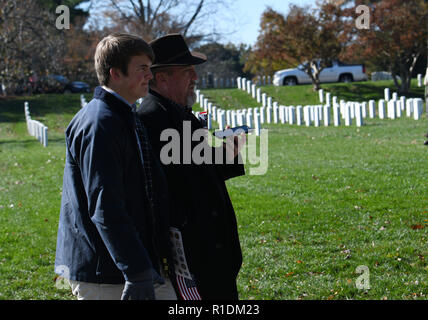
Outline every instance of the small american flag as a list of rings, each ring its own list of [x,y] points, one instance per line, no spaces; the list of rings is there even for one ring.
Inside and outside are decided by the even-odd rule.
[[[196,284],[194,280],[190,280],[181,276],[177,274],[176,277],[177,282],[179,291],[181,296],[184,300],[201,300],[201,298],[196,286]]]

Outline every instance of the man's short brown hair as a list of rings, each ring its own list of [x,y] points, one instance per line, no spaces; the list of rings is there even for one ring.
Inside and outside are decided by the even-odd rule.
[[[123,33],[114,33],[107,36],[100,41],[97,46],[94,59],[95,61],[95,68],[100,85],[108,85],[110,77],[110,68],[118,68],[126,77],[128,69],[128,65],[132,57],[144,54],[148,56],[153,63],[154,59],[154,54],[149,44],[140,37],[135,35]]]

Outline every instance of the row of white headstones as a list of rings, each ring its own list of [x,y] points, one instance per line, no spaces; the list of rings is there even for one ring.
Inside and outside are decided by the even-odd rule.
[[[44,147],[47,147],[48,143],[48,127],[46,126],[42,123],[36,120],[32,120],[29,109],[29,104],[28,102],[24,102],[24,109],[27,126],[28,133],[32,136],[36,138]]]
[[[247,125],[251,128],[255,129],[256,135],[260,134],[261,125],[265,123],[283,123],[311,126],[312,124],[316,127],[321,125],[328,126],[332,123],[332,117],[334,126],[339,126],[343,118],[345,126],[350,126],[354,121],[357,127],[363,126],[365,117],[375,118],[376,114],[376,101],[372,100],[365,102],[353,102],[342,100],[338,101],[336,96],[331,97],[331,92],[324,93],[323,89],[319,90],[319,95],[320,105],[292,106],[288,106],[280,105],[265,93],[261,93],[261,88],[257,88],[256,85],[247,79],[238,77],[237,80],[238,89],[245,91],[260,103],[262,107],[236,110],[224,110],[216,106],[212,103],[202,94],[200,90],[196,90],[197,101],[204,110],[210,115],[208,118],[208,129],[212,128],[211,118],[218,123],[219,130],[223,130],[227,126]],[[423,112],[423,100],[419,98],[412,98],[408,99],[402,95],[399,100],[396,92],[393,93],[391,99],[389,87],[384,89],[385,99],[379,100],[377,114],[380,119],[395,119],[401,117],[405,112],[407,117],[413,116],[414,120],[419,120]],[[193,113],[197,115],[198,111]]]

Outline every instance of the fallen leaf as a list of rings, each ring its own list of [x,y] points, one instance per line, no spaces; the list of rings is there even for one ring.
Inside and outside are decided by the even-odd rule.
[[[290,272],[285,275],[287,277],[288,277],[294,274],[294,272]]]
[[[414,224],[416,225],[412,225],[411,228],[414,230],[422,229],[425,227],[423,225],[419,224]]]
[[[304,263],[300,260],[297,260],[298,265],[299,264]]]

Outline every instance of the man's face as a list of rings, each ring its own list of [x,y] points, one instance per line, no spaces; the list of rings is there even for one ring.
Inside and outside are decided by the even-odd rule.
[[[196,83],[197,75],[194,66],[190,65],[188,66],[175,66],[171,67],[172,74],[167,76],[168,98],[179,104],[183,106],[192,106],[196,100],[196,96],[194,91]]]
[[[130,102],[133,103],[138,99],[147,95],[148,91],[148,86],[149,80],[153,77],[151,72],[150,67],[152,63],[149,57],[143,54],[144,55],[134,56],[132,57],[128,65],[128,72],[127,76],[121,75],[120,85],[122,94],[121,95]]]

